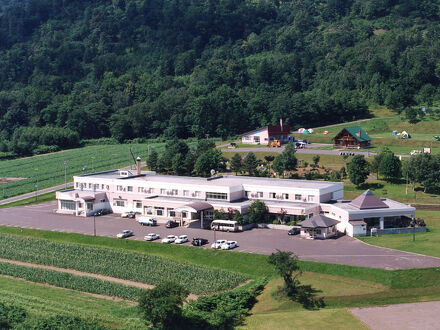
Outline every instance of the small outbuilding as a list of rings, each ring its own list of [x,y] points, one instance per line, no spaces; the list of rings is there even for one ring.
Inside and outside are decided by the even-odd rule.
[[[333,139],[335,147],[352,148],[364,148],[370,146],[371,139],[365,131],[359,126],[351,126],[343,128]]]
[[[336,225],[340,223],[338,222],[340,221],[332,219],[321,214],[312,217],[301,222],[300,225],[301,225],[300,236],[305,238],[309,238],[326,239],[337,235]]]

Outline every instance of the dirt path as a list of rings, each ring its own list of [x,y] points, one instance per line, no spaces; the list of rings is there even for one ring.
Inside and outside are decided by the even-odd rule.
[[[35,268],[45,269],[57,271],[71,274],[79,276],[85,276],[94,278],[99,279],[105,281],[121,284],[128,286],[132,286],[147,290],[152,289],[155,287],[154,285],[123,279],[107,276],[106,275],[90,273],[76,270],[51,266],[20,261],[0,258],[0,262],[3,262],[23,266]],[[191,300],[195,300],[199,297],[194,294],[190,294],[187,298]]]

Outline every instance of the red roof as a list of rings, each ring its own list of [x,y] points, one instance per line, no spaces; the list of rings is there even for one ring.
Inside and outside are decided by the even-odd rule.
[[[290,134],[290,126],[291,125],[283,124],[281,128],[281,125],[267,126],[269,136],[275,135],[286,134]]]

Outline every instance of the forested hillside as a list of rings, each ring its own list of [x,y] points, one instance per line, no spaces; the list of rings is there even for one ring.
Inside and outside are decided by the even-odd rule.
[[[368,116],[368,106],[376,104],[398,109],[415,104],[430,104],[439,97],[439,75],[440,35],[439,0],[173,0],[0,0],[0,114],[1,148],[23,154],[32,153],[36,145],[48,143],[39,140],[42,135],[57,137],[60,133],[68,137],[59,139],[60,148],[75,146],[79,139],[113,137],[120,141],[137,137],[182,137],[229,136],[263,125],[277,122],[281,118],[294,127],[334,123]],[[45,126],[55,126],[47,134]]]

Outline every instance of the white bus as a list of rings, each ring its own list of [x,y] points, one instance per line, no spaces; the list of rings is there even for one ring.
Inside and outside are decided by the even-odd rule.
[[[211,224],[211,228],[212,230],[227,231],[238,231],[238,225],[237,221],[227,220],[213,220]]]

